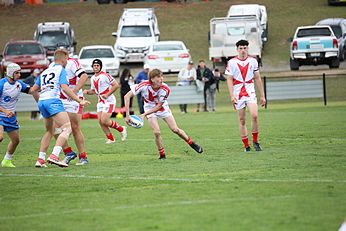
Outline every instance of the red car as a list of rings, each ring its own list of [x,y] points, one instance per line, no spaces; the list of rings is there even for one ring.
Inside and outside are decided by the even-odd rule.
[[[25,77],[31,74],[33,70],[37,68],[43,70],[47,68],[49,64],[46,54],[45,50],[42,45],[38,42],[33,40],[23,40],[21,41],[13,41],[7,42],[3,50],[2,58],[1,63],[1,75],[4,76],[6,69],[7,65],[14,62],[18,64],[22,68],[21,71],[22,77]]]

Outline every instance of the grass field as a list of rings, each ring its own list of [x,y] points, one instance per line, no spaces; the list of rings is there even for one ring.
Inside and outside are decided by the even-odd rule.
[[[255,3],[252,0],[212,0],[207,2],[201,1],[191,1],[187,4],[181,4],[162,2],[134,2],[123,5],[119,4],[99,5],[92,1],[84,3],[58,4],[46,4],[34,7],[26,5],[7,8],[0,6],[0,27],[2,31],[0,35],[0,51],[9,39],[32,39],[34,31],[38,23],[46,21],[69,21],[76,31],[79,50],[82,46],[96,44],[105,44],[114,45],[115,38],[110,35],[115,30],[124,7],[154,7],[157,15],[161,33],[161,40],[183,40],[191,52],[194,61],[201,59],[208,60],[208,42],[209,20],[213,17],[221,17],[225,16],[230,5],[242,3]],[[297,26],[313,24],[324,18],[333,17],[345,17],[345,7],[329,7],[326,0],[283,0],[279,5],[277,0],[258,0],[257,3],[266,5],[268,13],[269,31],[269,39],[264,49],[263,57],[264,67],[269,65],[273,68],[282,65],[287,66],[289,59],[289,44],[286,40],[292,36]]]
[[[346,215],[346,184],[345,153],[346,105],[345,101],[333,101],[326,108],[319,102],[273,104],[268,110],[260,110],[260,139],[265,151],[258,153],[244,154],[239,137],[236,115],[228,105],[219,105],[217,113],[190,113],[183,115],[174,110],[178,124],[194,139],[205,148],[205,152],[201,155],[196,153],[162,124],[162,133],[168,159],[160,162],[148,124],[139,130],[128,128],[129,140],[111,145],[104,144],[104,137],[95,120],[83,121],[82,126],[87,142],[86,147],[90,162],[88,166],[78,166],[72,165],[65,170],[51,165],[46,169],[34,169],[34,165],[43,131],[42,121],[30,121],[28,113],[19,115],[22,141],[17,150],[14,160],[17,168],[13,169],[0,168],[1,185],[0,190],[0,218],[1,230],[186,230],[337,230]],[[1,145],[1,153],[4,153],[8,138]],[[194,106],[189,106],[191,112]]]

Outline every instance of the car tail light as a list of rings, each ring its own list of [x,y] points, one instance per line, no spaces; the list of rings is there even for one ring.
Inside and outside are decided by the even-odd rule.
[[[188,58],[191,56],[187,53],[182,53],[184,54],[180,54],[179,57],[180,58]]]
[[[338,48],[338,44],[337,39],[333,39],[333,48]]]
[[[147,58],[152,60],[157,59],[160,57],[156,55],[148,55]]]
[[[293,41],[292,44],[292,50],[297,50],[297,41]]]
[[[212,61],[216,63],[217,62],[222,62],[222,59],[220,58],[213,58]]]

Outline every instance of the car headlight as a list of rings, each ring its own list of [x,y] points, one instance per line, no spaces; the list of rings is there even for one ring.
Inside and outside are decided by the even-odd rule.
[[[116,56],[119,57],[125,56],[127,54],[122,50],[116,50]]]

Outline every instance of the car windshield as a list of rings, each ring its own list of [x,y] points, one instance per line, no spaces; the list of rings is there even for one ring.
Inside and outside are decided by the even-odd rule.
[[[120,35],[120,37],[151,37],[151,33],[150,28],[149,26],[123,26]]]
[[[5,51],[5,55],[35,55],[44,54],[44,50],[43,49],[39,44],[32,43],[18,44],[14,43],[16,44],[9,44],[6,49]]]
[[[331,36],[331,31],[327,28],[309,28],[305,29],[300,29],[297,34],[298,39],[299,38],[304,37],[323,36]]]
[[[45,47],[46,47],[55,46],[53,47],[68,45],[70,44],[69,38],[67,34],[63,33],[63,31],[49,31],[38,35],[38,41]]]
[[[114,55],[111,49],[103,48],[97,48],[93,49],[84,49],[81,54],[80,59],[84,59],[99,58],[114,58]]]
[[[228,27],[227,30],[228,35],[244,35],[245,33],[245,28],[243,27]]]
[[[340,26],[336,25],[332,25],[331,27],[336,37],[339,38],[342,36],[342,31]]]
[[[153,47],[153,51],[171,51],[182,50],[184,49],[182,45],[180,44],[160,44],[158,45],[154,45]]]

